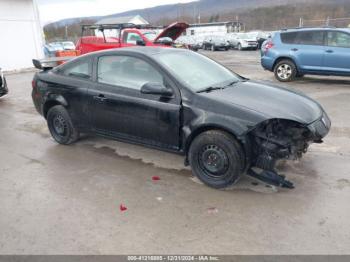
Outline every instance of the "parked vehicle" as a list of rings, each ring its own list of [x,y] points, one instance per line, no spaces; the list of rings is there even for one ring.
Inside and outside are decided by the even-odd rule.
[[[62,45],[65,51],[66,50],[75,50],[76,48],[75,44],[73,42],[69,41],[64,41],[63,40]]]
[[[261,63],[264,68],[270,71],[274,72],[276,79],[283,82],[292,81],[297,77],[301,77],[306,74],[323,75],[350,76],[350,29],[324,28],[302,28],[298,29],[289,29],[276,32],[272,38],[266,41],[263,45],[261,53],[262,53]]]
[[[204,38],[203,43],[203,47],[201,47],[205,50],[217,51],[218,50],[223,50],[227,51],[230,47],[230,43],[228,42],[224,36],[208,36]]]
[[[257,50],[258,48],[258,42],[255,34],[245,33],[236,33],[231,39],[231,45],[235,48],[239,50],[244,50],[248,49]]]
[[[64,49],[62,43],[58,42],[52,42],[54,43],[45,44],[43,48],[44,50],[45,57],[55,57],[57,51],[63,51]]]
[[[35,107],[39,113],[45,117],[52,136],[58,143],[67,145],[77,141],[80,133],[91,133],[114,139],[141,144],[185,155],[185,163],[191,165],[193,173],[206,184],[215,188],[223,188],[233,184],[247,171],[249,175],[257,174],[251,167],[257,167],[265,170],[256,176],[278,185],[293,187],[290,183],[274,172],[275,160],[300,158],[312,142],[320,143],[329,131],[331,123],[326,113],[318,103],[301,94],[271,85],[246,79],[208,58],[195,52],[183,49],[147,47],[135,47],[93,53],[79,57],[53,69],[36,66],[45,69],[34,76],[32,96]]]
[[[6,80],[0,67],[0,97],[1,97],[7,94],[8,93],[8,89],[7,85]]]
[[[250,31],[248,34],[256,39],[256,40],[258,44],[257,49],[261,49],[263,43],[270,37],[271,37],[271,33],[263,31]]]
[[[187,46],[189,50],[197,51],[203,47],[203,41],[205,37],[206,36],[180,36],[175,42],[175,44],[183,44]]]
[[[164,29],[161,33],[158,33],[159,27],[145,26],[130,24],[102,25],[89,25],[83,26],[83,32],[86,31],[97,30],[101,32],[103,36],[83,36],[77,41],[76,48],[82,54],[108,49],[117,48],[121,48],[133,46],[150,46],[171,47],[175,40],[181,35],[183,31],[187,29],[189,25],[185,23],[181,23],[177,22],[172,24]],[[108,36],[108,37],[104,34],[105,30],[118,30],[119,35],[114,37]]]

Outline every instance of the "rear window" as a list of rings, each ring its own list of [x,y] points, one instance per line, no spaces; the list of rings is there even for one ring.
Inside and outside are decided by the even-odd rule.
[[[283,43],[292,44],[313,45],[323,45],[324,43],[324,32],[322,31],[303,31],[301,32],[282,33],[281,36],[281,40]]]
[[[293,33],[281,33],[281,39],[282,43],[290,44],[294,44],[296,43],[296,39],[297,33],[295,32],[291,32]]]

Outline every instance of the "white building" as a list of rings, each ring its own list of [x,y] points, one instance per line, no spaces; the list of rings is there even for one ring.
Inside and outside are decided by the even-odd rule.
[[[4,70],[17,70],[32,67],[32,58],[39,58],[43,57],[43,32],[40,24],[38,8],[37,5],[36,0],[0,0],[0,26],[1,30],[0,47],[0,67]]]
[[[211,23],[191,24],[184,34],[185,35],[190,36],[190,35],[194,36],[215,35],[224,35],[228,33],[236,32],[240,32],[242,29],[242,23],[238,22],[213,22]]]

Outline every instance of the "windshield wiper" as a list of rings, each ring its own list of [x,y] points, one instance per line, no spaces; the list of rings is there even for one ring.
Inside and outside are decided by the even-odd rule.
[[[201,90],[197,91],[197,93],[201,93],[206,92],[208,93],[215,90],[220,90],[225,88],[223,87],[216,86],[211,86],[206,88],[205,88]]]

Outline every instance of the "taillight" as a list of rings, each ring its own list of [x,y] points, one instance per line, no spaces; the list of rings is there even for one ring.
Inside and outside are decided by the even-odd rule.
[[[264,53],[268,53],[266,52],[274,46],[274,43],[271,41],[270,41],[266,42],[266,43],[263,48]]]
[[[32,87],[33,89],[36,88],[36,81],[34,80],[32,80]]]

